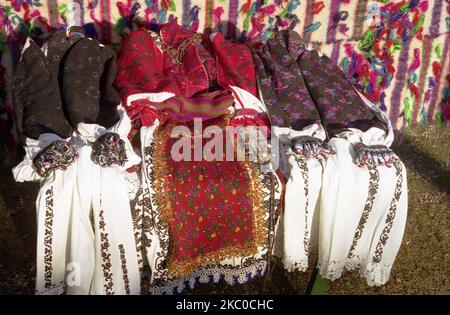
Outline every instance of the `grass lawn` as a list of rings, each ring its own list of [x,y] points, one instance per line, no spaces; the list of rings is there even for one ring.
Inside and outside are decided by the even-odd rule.
[[[355,271],[346,273],[342,278],[329,284],[326,294],[450,294],[450,241],[449,236],[450,216],[450,125],[443,127],[430,126],[407,129],[403,137],[393,147],[407,167],[409,195],[409,213],[403,242],[388,283],[382,287],[368,287]],[[33,294],[35,266],[35,208],[34,203],[38,190],[37,183],[15,183],[9,170],[0,170],[0,247],[0,294]],[[185,290],[184,294],[303,294],[309,290],[308,283],[312,272],[287,274],[276,263],[267,277],[254,280],[244,285],[231,287],[224,284],[200,285],[195,290]]]

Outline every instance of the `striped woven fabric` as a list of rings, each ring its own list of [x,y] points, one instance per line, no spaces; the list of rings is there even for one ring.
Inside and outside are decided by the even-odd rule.
[[[148,105],[153,106],[161,113],[165,113],[174,120],[181,122],[193,121],[195,117],[203,120],[207,120],[219,117],[227,113],[229,107],[233,104],[234,99],[230,92],[223,90],[213,92],[205,93],[194,98],[189,98],[181,96],[174,96],[162,102],[152,102],[148,101]]]
[[[88,35],[100,39],[103,43],[117,46],[129,30],[141,25],[151,28],[158,23],[163,23],[177,16],[181,24],[195,31],[201,32],[221,31],[229,38],[250,42],[251,46],[265,41],[280,29],[293,29],[302,34],[304,41],[328,55],[342,68],[358,89],[379,105],[388,115],[396,129],[402,129],[420,122],[427,123],[432,121],[442,123],[450,119],[450,52],[449,48],[450,34],[450,2],[445,0],[381,0],[377,1],[361,0],[214,0],[125,0],[121,1],[101,0],[7,0],[0,3],[0,50],[1,56],[0,79],[0,129],[0,144],[11,149],[14,145],[10,82],[11,77],[26,36],[30,35],[43,38],[53,29],[66,27],[67,22],[75,19],[84,26]],[[73,3],[79,4],[79,15],[73,14]]]

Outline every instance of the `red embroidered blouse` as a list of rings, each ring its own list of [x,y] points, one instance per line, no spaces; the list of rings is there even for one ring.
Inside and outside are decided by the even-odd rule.
[[[227,42],[221,33],[212,34],[211,38],[191,31],[177,24],[175,19],[159,27],[159,34],[145,29],[139,29],[131,33],[124,41],[118,54],[118,74],[115,80],[115,85],[132,119],[138,119],[141,125],[151,125],[158,114],[165,113],[175,120],[180,121],[190,121],[197,116],[205,120],[217,117],[225,113],[234,101],[233,95],[238,98],[231,87],[235,86],[257,95],[255,69],[250,51],[244,44]],[[171,97],[165,99],[161,102],[155,102],[148,99],[149,93],[161,93],[164,92],[172,93]]]

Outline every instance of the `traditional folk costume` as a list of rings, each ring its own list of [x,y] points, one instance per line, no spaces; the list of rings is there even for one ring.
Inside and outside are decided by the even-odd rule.
[[[140,128],[143,186],[138,202],[141,212],[143,233],[139,237],[151,270],[151,292],[155,294],[180,292],[187,286],[193,287],[197,283],[217,282],[222,278],[229,284],[243,283],[266,271],[281,192],[280,181],[273,170],[261,171],[258,164],[252,161],[202,160],[195,160],[195,149],[189,145],[187,151],[192,157],[191,161],[180,160],[171,153],[176,141],[170,135],[180,127],[202,145],[207,145],[200,137],[211,126],[226,134],[225,127],[233,125],[265,125],[259,115],[264,109],[257,97],[255,70],[250,52],[246,46],[225,41],[222,34],[213,34],[210,38],[190,31],[180,26],[174,20],[162,26],[155,32],[143,29],[132,32],[124,41],[118,54],[118,73],[115,84],[130,116]],[[195,120],[203,122],[200,130],[195,131]]]
[[[340,277],[343,270],[357,268],[370,285],[382,285],[388,281],[391,268],[401,243],[407,215],[407,190],[405,166],[389,148],[393,140],[393,131],[388,119],[377,107],[356,91],[339,68],[328,57],[319,55],[317,51],[307,49],[297,33],[290,31],[282,31],[254,54],[261,93],[268,110],[272,126],[283,144],[281,152],[285,174],[288,178],[286,186],[285,205],[281,221],[277,254],[283,257],[284,266],[289,270],[305,270],[308,266],[308,255],[311,248],[317,248],[319,273],[324,277],[333,280]]]
[[[140,282],[127,186],[124,173],[125,169],[140,162],[140,158],[134,153],[127,138],[131,124],[112,85],[116,72],[115,56],[111,49],[90,38],[84,37],[82,28],[73,27],[66,31],[56,31],[41,48],[32,40],[28,38],[15,74],[13,90],[18,130],[26,152],[25,159],[12,170],[16,181],[40,181],[41,186],[36,203],[37,211],[37,253],[36,294],[139,294]]]

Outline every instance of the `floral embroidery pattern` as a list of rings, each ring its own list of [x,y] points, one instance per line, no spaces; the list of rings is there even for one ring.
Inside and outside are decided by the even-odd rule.
[[[138,261],[139,271],[142,276],[143,270],[143,254],[147,254],[147,249],[151,247],[151,239],[149,239],[148,234],[150,231],[152,223],[151,212],[151,202],[149,196],[149,192],[148,188],[140,188],[136,194],[136,202],[131,203],[135,205],[131,207],[133,225],[133,229],[136,246],[136,251],[138,255]]]
[[[309,179],[308,172],[309,172],[307,164],[305,160],[301,158],[296,158],[296,160],[302,175],[304,183],[305,208],[305,218],[304,216],[305,224],[305,230],[303,243],[304,247],[305,255],[308,256],[309,252],[310,243],[309,230],[308,224],[309,210]]]
[[[145,154],[144,158],[146,165],[144,174],[151,185],[153,193],[150,200],[156,205],[152,209],[151,215],[153,224],[150,232],[155,233],[161,246],[157,247],[156,258],[152,265],[152,279],[150,290],[152,294],[172,294],[175,290],[180,293],[188,284],[192,288],[196,282],[205,283],[212,281],[216,283],[223,279],[227,284],[243,283],[263,273],[269,265],[270,259],[271,246],[274,236],[275,227],[282,203],[280,199],[281,193],[280,188],[280,184],[276,177],[270,173],[263,173],[256,171],[259,175],[259,180],[261,184],[264,211],[263,214],[264,226],[269,228],[269,233],[265,235],[265,242],[257,254],[241,257],[232,264],[226,263],[215,264],[212,266],[202,267],[197,269],[190,274],[184,277],[178,278],[168,273],[167,266],[167,258],[169,254],[169,225],[162,220],[160,210],[165,210],[165,202],[162,197],[162,193],[156,193],[159,189],[161,182],[157,183],[157,178],[154,171],[155,167],[154,161],[155,142],[144,149]]]
[[[310,124],[321,121],[331,134],[335,134],[337,129],[341,129],[345,127],[352,127],[361,128],[365,130],[372,126],[385,127],[362,101],[354,88],[336,64],[329,58],[325,56],[319,56],[318,51],[307,50],[299,35],[293,31],[283,31],[278,34],[259,50],[255,50],[254,55],[258,78],[263,96],[273,125],[284,127],[288,127],[299,130]]]
[[[92,147],[93,161],[97,164],[103,167],[107,167],[115,165],[123,166],[127,159],[125,144],[124,140],[120,139],[120,137],[117,133],[107,132],[98,138]]]
[[[320,56],[317,50],[310,51],[305,50],[297,62],[300,68],[304,79],[312,98],[314,101],[320,114],[322,125],[333,135],[344,128],[352,127],[361,129],[364,131],[373,126],[384,129],[387,127],[380,121],[376,117],[360,98],[352,84],[348,81],[345,75],[333,61],[328,57],[324,55]]]
[[[395,217],[396,216],[397,204],[400,199],[402,193],[403,173],[402,174],[403,168],[401,162],[395,162],[394,165],[396,169],[397,182],[395,187],[394,196],[391,201],[387,216],[385,222],[385,226],[382,232],[378,243],[376,247],[375,252],[373,259],[373,263],[380,263],[383,252],[383,249],[389,237],[389,234],[392,228]]]
[[[379,176],[379,172],[376,167],[372,166],[368,166],[369,176],[369,183],[368,196],[362,213],[357,227],[355,232],[351,247],[348,254],[348,258],[350,259],[355,257],[353,253],[361,236],[370,213],[372,210],[376,195],[377,195],[379,187],[379,182],[380,178]]]
[[[69,165],[73,163],[78,156],[78,152],[75,146],[74,146],[68,142],[62,140],[58,140],[53,142],[36,155],[33,159],[33,164],[37,172],[41,177],[45,177],[49,176],[52,171],[58,169],[65,170]]]
[[[53,186],[46,190],[46,201],[45,224],[44,240],[45,252],[44,256],[45,274],[44,276],[45,280],[45,288],[52,288],[52,281],[53,265],[52,267],[53,253],[52,247],[53,239],[53,216],[54,218],[53,209],[54,202],[53,199]]]
[[[123,245],[121,243],[118,247],[120,252],[121,268],[122,268],[123,278],[125,289],[126,294],[129,295],[130,295],[130,289],[129,284],[130,284],[128,276],[127,263],[125,253],[125,249]]]
[[[152,280],[151,285],[155,287],[164,287],[167,283],[168,278],[167,263],[167,258],[169,254],[169,225],[161,218],[163,209],[165,209],[166,205],[164,196],[161,194],[163,187],[161,187],[162,182],[158,178],[155,172],[154,156],[155,152],[155,141],[149,146],[144,148],[144,161],[146,166],[143,170],[145,176],[151,184],[153,191],[150,198],[149,194],[144,196],[145,203],[149,203],[150,216],[151,220],[148,231],[149,237],[156,235],[159,244],[159,248],[156,252],[155,256],[156,256],[152,269]],[[153,201],[156,207],[152,207],[151,203]]]
[[[161,194],[157,201],[162,205],[161,212],[163,220],[169,224],[171,247],[168,264],[169,274],[180,277],[188,274],[198,267],[210,265],[234,256],[246,256],[256,253],[257,246],[265,243],[267,229],[264,225],[263,210],[263,202],[261,194],[261,184],[259,180],[256,166],[246,162],[228,162],[184,161],[176,162],[171,158],[170,151],[174,141],[169,136],[173,127],[179,125],[167,122],[155,131],[155,154],[154,167],[156,179],[155,191]],[[225,125],[222,117],[210,123]],[[192,128],[192,123],[185,124]],[[226,180],[222,174],[227,174]]]
[[[308,125],[315,122],[320,121],[320,116],[310,95],[302,75],[301,70],[295,61],[302,53],[305,49],[304,45],[300,42],[299,34],[282,32],[283,33],[268,42],[266,46],[253,52],[254,59],[257,70],[257,75],[261,92],[270,115],[272,125],[284,127],[289,127],[299,130]],[[288,37],[291,41],[287,47],[284,37]]]
[[[99,219],[100,217],[99,224],[101,244],[101,254],[103,262],[102,265],[104,278],[105,280],[104,287],[106,295],[114,295],[113,288],[113,275],[111,271],[112,264],[111,263],[111,255],[109,251],[110,246],[108,238],[108,233],[105,233],[105,224],[104,220],[103,211],[102,209],[99,214]]]

